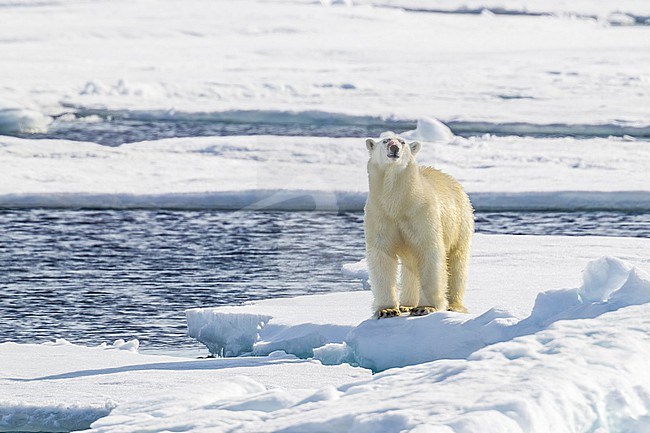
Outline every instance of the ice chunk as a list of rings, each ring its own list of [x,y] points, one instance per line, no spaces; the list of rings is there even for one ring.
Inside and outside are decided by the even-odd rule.
[[[212,354],[224,356],[234,356],[253,351],[253,344],[259,339],[259,332],[271,318],[271,316],[251,314],[236,314],[224,313],[209,309],[200,308],[187,310],[186,314],[189,336],[206,345]]]
[[[629,14],[625,13],[616,12],[611,14],[607,17],[607,21],[610,25],[617,26],[631,26],[635,25],[637,21],[635,17]]]
[[[369,292],[350,292],[302,296],[294,298],[273,299],[251,303],[240,306],[191,309],[186,311],[188,330],[189,335],[205,344],[214,355],[237,356],[247,353],[264,356],[276,351],[281,351],[301,357],[312,357],[313,349],[331,342],[342,342],[349,331],[370,315],[369,305],[370,301]]]
[[[127,341],[123,339],[118,339],[113,342],[112,348],[120,350],[124,350],[132,352],[137,352],[140,344],[138,339],[134,339]]]
[[[357,279],[361,281],[365,289],[371,289],[367,278],[369,278],[366,259],[364,258],[358,262],[352,263],[347,263],[342,266],[341,270],[343,275],[349,278]]]
[[[549,319],[554,317],[561,313],[564,313],[567,309],[579,306],[584,304],[580,297],[578,289],[561,289],[557,290],[545,291],[538,294],[536,298],[534,307],[528,320],[539,324],[543,323]]]
[[[48,127],[52,121],[52,118],[38,111],[20,106],[9,102],[0,100],[0,134],[15,133],[42,133],[47,131]]]
[[[454,135],[449,127],[437,119],[428,117],[417,119],[417,126],[415,130],[407,131],[401,134],[402,137],[409,140],[418,140],[432,142],[450,143],[454,139]]]
[[[313,357],[325,365],[336,365],[344,363],[351,363],[355,362],[354,359],[349,357],[350,350],[345,342],[342,343],[329,343],[313,350]]]
[[[511,315],[491,318],[493,311],[488,311],[485,316],[468,316],[463,314],[443,312],[421,317],[404,317],[388,320],[369,319],[350,332],[346,338],[346,352],[340,357],[353,364],[381,372],[389,368],[407,366],[444,358],[463,359],[484,346],[510,338],[512,326],[519,321]],[[319,355],[324,352],[316,351]]]
[[[615,258],[609,257],[603,257],[588,264],[583,275],[583,284],[578,292],[584,300],[593,302],[606,300],[611,293],[620,288],[629,276],[631,265]]]
[[[621,306],[636,305],[650,303],[650,278],[647,274],[640,270],[633,267],[629,272],[627,279],[621,288],[612,293],[608,301],[613,304],[617,304]]]

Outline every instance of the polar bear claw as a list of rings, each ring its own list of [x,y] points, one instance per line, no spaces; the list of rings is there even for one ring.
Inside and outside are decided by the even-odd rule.
[[[377,317],[378,319],[396,317],[401,315],[401,313],[399,309],[391,308],[385,308],[387,309],[382,309],[378,311],[377,312]]]
[[[428,306],[417,306],[419,307],[414,307],[410,312],[411,317],[412,316],[424,316],[434,312],[438,310],[434,307]]]

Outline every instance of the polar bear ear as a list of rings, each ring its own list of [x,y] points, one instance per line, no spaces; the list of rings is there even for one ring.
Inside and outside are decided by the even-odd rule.
[[[375,143],[376,144],[374,140],[370,138],[369,137],[366,141],[366,146],[369,151],[372,151],[374,147]]]
[[[408,144],[411,150],[411,154],[415,156],[420,150],[421,148],[421,143],[417,142],[412,142]]]

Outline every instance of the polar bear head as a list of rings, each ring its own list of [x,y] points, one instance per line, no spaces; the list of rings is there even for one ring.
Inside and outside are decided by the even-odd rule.
[[[382,166],[398,166],[405,167],[413,160],[415,156],[419,151],[422,145],[418,142],[412,142],[407,144],[403,138],[396,136],[392,136],[376,141],[370,138],[366,140],[366,145],[370,153],[370,162]]]

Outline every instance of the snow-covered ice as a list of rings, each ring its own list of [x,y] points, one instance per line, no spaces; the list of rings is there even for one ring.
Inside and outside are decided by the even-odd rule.
[[[460,13],[504,14],[509,15],[537,15],[570,16],[588,18],[593,18],[613,24],[618,24],[615,17],[622,15],[633,18],[629,25],[635,24],[646,25],[650,24],[650,5],[642,0],[620,0],[615,2],[586,0],[573,0],[569,2],[562,0],[468,0],[460,2],[453,0],[356,0],[355,4],[367,4],[433,12]]]
[[[47,345],[0,344],[1,377],[0,422],[1,431],[68,431],[92,424],[92,432],[181,431],[212,432],[459,432],[642,432],[650,426],[650,375],[646,366],[650,350],[650,278],[639,268],[615,258],[601,258],[587,264],[580,284],[577,267],[572,278],[559,277],[567,288],[541,292],[530,315],[521,320],[497,308],[477,316],[439,312],[425,317],[365,321],[349,333],[345,342],[361,364],[371,361],[377,370],[397,365],[416,364],[408,367],[392,368],[370,377],[368,371],[344,365],[325,366],[314,360],[302,360],[278,351],[262,357],[191,360],[133,353],[134,341],[87,349],[61,341]],[[324,303],[321,310],[311,310],[319,322],[347,323],[346,310],[332,311],[331,304]],[[310,302],[295,298],[273,301],[280,315],[293,311],[299,315]],[[540,289],[553,289],[553,284],[516,265],[510,272],[537,282]],[[331,361],[340,348],[330,344],[315,352]],[[646,259],[630,261],[648,264],[646,248],[636,254]],[[269,305],[259,304],[246,307],[263,313]],[[493,297],[504,296],[492,290]],[[532,297],[533,290],[522,290]]]
[[[317,1],[288,2],[243,0],[238,2],[193,0],[164,2],[153,7],[147,0],[119,0],[108,2],[65,1],[49,2],[3,2],[0,50],[3,66],[0,71],[0,98],[20,101],[47,115],[86,110],[128,110],[155,116],[188,113],[225,113],[249,110],[263,114],[314,112],[413,119],[429,115],[447,121],[575,125],[649,127],[650,26],[609,26],[608,17],[618,24],[650,16],[646,1],[491,1],[453,2],[453,8],[508,9],[555,14],[560,16],[505,16],[490,14],[419,13],[352,2],[351,8],[339,3],[327,8]],[[416,2],[443,11],[452,1],[384,0],[369,3],[416,7]]]
[[[440,144],[425,146],[421,159],[455,175],[470,192],[476,209],[650,209],[645,144],[633,138],[650,135],[649,26],[608,26],[609,15],[642,17],[650,14],[644,1],[605,2],[521,1],[486,0],[469,2],[394,0],[324,4],[310,1],[213,1],[165,2],[152,9],[146,0],[110,2],[3,2],[0,32],[0,133],[43,131],[52,120],[101,121],[115,117],[130,119],[289,123],[307,125],[323,122],[363,124],[393,119],[420,119],[417,129],[404,135]],[[37,141],[0,137],[0,206],[360,210],[365,203],[365,147],[355,139],[264,137],[187,138],[128,144],[115,149],[61,140]],[[459,133],[497,131],[519,134],[577,134],[598,139],[495,137],[454,138],[447,125]],[[530,16],[500,16],[463,13],[473,9],[528,11]],[[400,10],[424,6],[443,11],[456,8],[458,13],[422,13]]]
[[[191,137],[132,143],[113,148],[90,143],[59,140],[32,140],[0,136],[0,207],[66,207],[207,208],[218,209],[361,210],[365,202],[367,187],[366,165],[368,157],[363,138],[346,138],[251,136],[230,137]],[[650,160],[646,142],[611,138],[594,139],[507,137],[484,136],[469,138],[456,137],[451,143],[425,143],[418,157],[420,163],[434,166],[456,177],[469,193],[475,208],[479,210],[599,209],[650,210],[650,194],[647,170]]]
[[[590,318],[631,305],[650,303],[650,280],[647,275],[641,277],[638,270],[614,258],[604,257],[589,264],[585,272],[583,284],[578,288],[542,292],[537,295],[535,305],[529,316],[520,320],[505,310],[493,308],[480,315],[468,316],[451,312],[430,315],[425,318],[406,318],[385,323],[371,319],[365,321],[347,335],[344,343],[329,345],[322,349],[314,349],[315,357],[329,364],[339,364],[342,360],[377,371],[441,359],[465,359],[477,350],[488,345],[539,332],[559,320]]]
[[[218,405],[192,402],[176,402],[165,405],[176,408],[175,413],[165,417],[145,417],[128,407],[116,408],[112,414],[94,424],[94,432],[173,431],[178,428],[202,431],[255,432],[378,432],[510,433],[537,432],[543,433],[580,432],[644,432],[650,425],[650,376],[647,365],[650,354],[650,307],[644,304],[625,308],[588,319],[563,320],[540,332],[486,347],[473,353],[465,359],[436,361],[404,368],[390,369],[369,379],[341,387],[327,399],[295,405],[270,412],[261,411],[231,412]],[[258,400],[253,396],[249,400],[253,405]],[[642,284],[647,291],[648,280]]]
[[[274,354],[270,357],[200,360],[157,355],[144,355],[121,349],[132,348],[137,342],[119,342],[115,345],[92,347],[82,347],[60,340],[55,343],[41,345],[6,343],[0,344],[0,431],[69,431],[87,428],[95,420],[106,415],[117,406],[149,402],[148,412],[155,412],[157,407],[177,401],[193,401],[199,404],[225,399],[232,401],[250,394],[260,395],[279,388],[292,395],[286,402],[297,402],[321,388],[336,387],[370,375],[367,370],[345,366],[326,368],[316,361],[303,360],[281,354]],[[159,415],[170,413],[159,408]]]
[[[304,357],[312,356],[314,348],[333,342],[342,342],[347,333],[369,315],[367,304],[367,294],[362,292],[345,292],[320,295],[310,295],[287,299],[271,299],[238,306],[190,309],[186,311],[188,334],[202,343],[214,354],[223,354],[227,356],[236,356],[248,353],[262,356],[278,350]]]
[[[474,318],[476,326],[484,329],[485,321],[516,322],[529,315],[538,293],[545,290],[580,286],[578,270],[586,267],[589,262],[605,255],[614,255],[626,261],[650,268],[650,241],[646,239],[626,238],[477,235],[474,239],[466,299],[466,304],[473,315],[433,315],[429,320],[453,323]],[[265,355],[278,349],[302,357],[310,357],[315,349],[330,343],[343,343],[350,332],[371,315],[371,295],[369,291],[303,296],[296,298],[258,301],[238,306],[191,309],[186,312],[189,335],[206,345],[212,353],[232,355],[250,354]],[[367,272],[364,261],[353,265],[356,274],[348,276],[358,278],[367,285]],[[592,300],[603,298],[604,294],[590,295],[591,289],[585,288],[583,297]],[[332,352],[333,347],[328,347],[328,356],[341,357],[341,347]],[[595,279],[599,268],[608,275],[607,267],[597,267],[590,275]],[[614,283],[621,285],[625,279],[621,277]],[[379,331],[377,338],[389,338]],[[344,266],[344,273],[348,273],[348,266]]]

